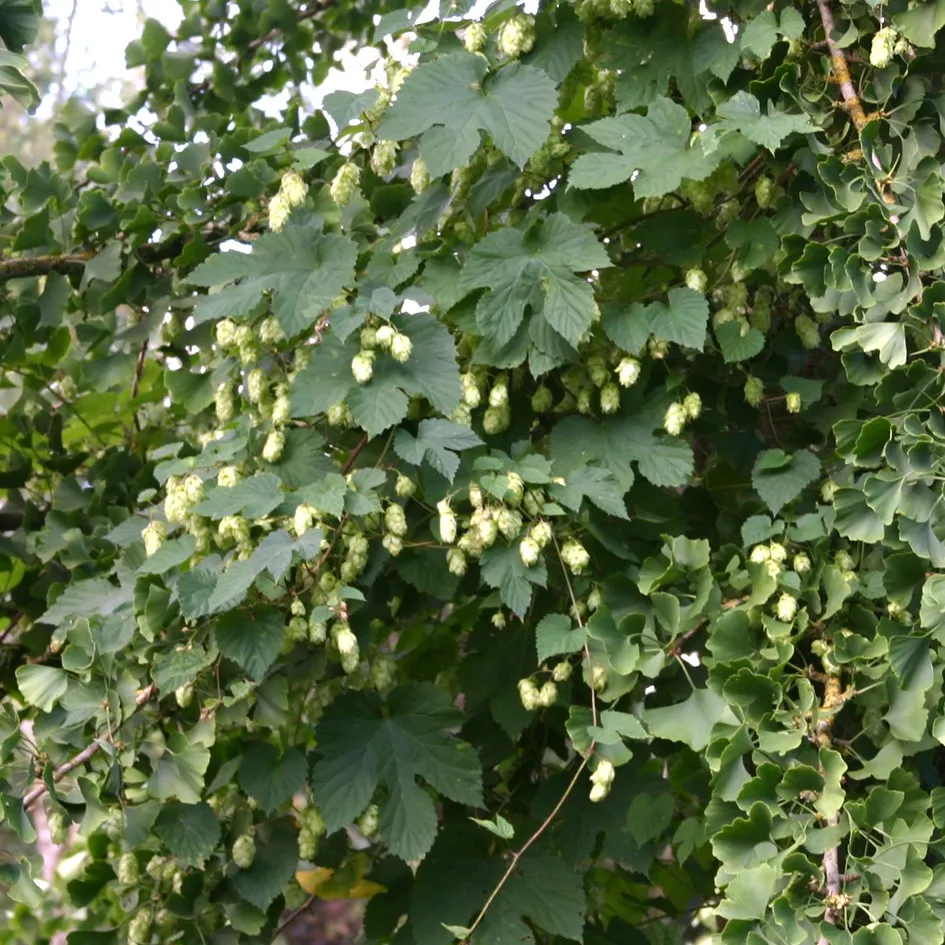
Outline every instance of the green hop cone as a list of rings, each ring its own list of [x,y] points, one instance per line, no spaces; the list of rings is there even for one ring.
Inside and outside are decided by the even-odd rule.
[[[463,37],[463,42],[467,51],[471,53],[479,53],[484,49],[487,37],[485,29],[481,21],[474,21],[465,29]]]
[[[620,398],[620,389],[616,384],[608,383],[601,388],[600,395],[600,406],[602,414],[614,414],[619,410],[621,401]]]
[[[395,170],[398,146],[396,142],[388,140],[381,140],[376,143],[372,154],[371,163],[372,170],[379,177],[387,177]]]
[[[327,639],[328,631],[327,624],[322,620],[316,619],[314,616],[309,619],[308,626],[308,642],[312,645],[321,645],[325,643]]]
[[[256,853],[256,847],[254,837],[249,833],[244,833],[237,838],[232,847],[232,856],[234,864],[241,869],[249,869],[252,865],[254,861]]]
[[[385,529],[390,533],[399,537],[404,535],[407,530],[407,526],[406,517],[403,508],[397,504],[390,504],[385,511]]]
[[[534,681],[529,678],[519,680],[517,685],[519,696],[523,707],[528,711],[532,711],[539,707],[540,703],[540,692]]]
[[[119,859],[116,870],[116,875],[118,880],[121,885],[129,886],[138,882],[140,874],[138,861],[134,854],[130,852],[125,852]]]
[[[379,824],[379,810],[376,804],[371,804],[368,807],[357,821],[357,828],[366,839],[370,839],[377,835]]]
[[[756,182],[754,192],[756,201],[760,209],[766,209],[770,207],[774,201],[775,193],[775,187],[773,181],[768,177],[762,174]]]
[[[261,454],[263,460],[268,463],[276,463],[281,457],[284,448],[285,440],[284,433],[280,430],[273,430],[268,435]]]
[[[152,924],[152,913],[150,908],[143,908],[134,915],[131,920],[128,927],[128,941],[129,945],[149,945],[151,940]]]
[[[269,202],[268,213],[268,224],[271,231],[276,232],[281,231],[284,227],[290,213],[291,209],[283,194],[280,192]]]
[[[58,846],[64,845],[68,839],[68,824],[67,819],[63,812],[59,809],[55,809],[48,815],[48,826],[52,843]]]
[[[216,416],[219,423],[223,426],[230,421],[234,414],[234,400],[232,386],[227,382],[219,384],[214,394]]]
[[[532,396],[531,401],[532,410],[536,413],[543,413],[550,409],[553,404],[553,395],[551,390],[545,385],[540,385]]]
[[[557,683],[562,683],[566,681],[571,677],[573,668],[572,664],[566,661],[556,664],[553,670],[553,680]]]
[[[762,402],[764,391],[763,382],[758,378],[754,376],[749,376],[745,383],[743,392],[746,403],[753,407],[757,407]]]
[[[511,411],[507,403],[506,405],[489,407],[485,412],[483,416],[483,431],[489,435],[497,435],[503,432],[509,428],[511,421]]]
[[[297,171],[289,170],[283,175],[280,186],[280,194],[289,208],[301,205],[305,200],[307,188],[303,179]]]
[[[870,58],[870,64],[875,68],[884,70],[891,62],[896,48],[897,32],[893,27],[884,27],[875,34],[871,43]]]
[[[564,544],[561,550],[561,559],[572,573],[578,577],[585,569],[590,561],[590,557],[584,546],[575,540],[570,540]]]
[[[415,494],[417,486],[414,480],[403,474],[398,474],[395,487],[396,494],[400,497],[409,497]]]
[[[390,353],[393,359],[400,363],[406,363],[410,358],[413,348],[412,340],[406,335],[400,332],[396,332],[391,340],[390,349]]]
[[[682,433],[688,418],[687,412],[683,404],[679,403],[672,403],[667,409],[664,417],[664,421],[663,425],[666,432],[671,436],[678,436]]]
[[[795,331],[804,348],[808,350],[812,350],[820,346],[820,333],[816,321],[806,314],[801,314],[796,317],[794,323]]]
[[[534,45],[535,35],[534,18],[526,14],[520,14],[513,17],[505,22],[500,29],[498,40],[498,46],[500,53],[510,58],[518,58],[530,52]]]
[[[410,183],[415,193],[420,194],[424,192],[429,186],[431,181],[429,170],[427,164],[423,159],[418,157],[413,164],[410,176]]]
[[[688,420],[695,420],[701,415],[702,407],[701,397],[698,393],[692,392],[685,397],[682,405],[685,411]]]
[[[141,531],[141,536],[144,543],[146,555],[149,557],[156,553],[165,543],[167,535],[167,530],[165,524],[158,520],[153,520]]]
[[[363,350],[351,360],[351,371],[356,382],[360,385],[367,384],[372,379],[374,370],[374,362],[375,354],[373,350]]]
[[[532,567],[537,563],[541,553],[541,547],[534,537],[529,535],[520,542],[519,549],[519,554],[522,561],[527,567]]]
[[[450,548],[447,553],[447,562],[449,573],[460,577],[464,576],[467,570],[467,558],[465,552],[460,548]]]
[[[338,206],[343,208],[350,202],[357,190],[360,178],[360,171],[357,165],[349,161],[342,165],[331,182],[330,189],[331,197]]]

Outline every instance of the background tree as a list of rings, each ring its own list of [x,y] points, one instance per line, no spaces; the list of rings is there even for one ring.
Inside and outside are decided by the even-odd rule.
[[[939,945],[943,940],[942,660],[945,547],[941,349],[943,238],[940,3],[734,1],[708,17],[670,0],[543,2],[534,18],[503,2],[477,20],[458,2],[426,22],[399,4],[184,1],[177,34],[151,19],[126,55],[146,83],[126,108],[61,116],[52,163],[2,162],[2,459],[0,811],[28,848],[43,817],[67,853],[44,895],[35,858],[6,853],[0,871],[13,902],[6,941],[243,943],[272,941],[313,899],[367,899],[363,937],[370,943],[698,941],[791,945]],[[319,96],[336,52],[353,44],[385,57],[379,88]],[[288,104],[277,121],[258,107],[275,96]]]

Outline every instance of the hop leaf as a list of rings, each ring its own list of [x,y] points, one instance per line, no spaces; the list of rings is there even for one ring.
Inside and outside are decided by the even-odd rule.
[[[315,732],[322,757],[313,768],[313,787],[329,833],[355,820],[368,806],[378,785],[384,784],[388,799],[381,805],[380,833],[391,852],[407,861],[421,858],[431,847],[437,830],[434,803],[415,781],[420,776],[443,795],[457,802],[475,806],[482,804],[480,765],[469,746],[446,732],[462,723],[462,716],[446,695],[429,684],[411,684],[392,691],[385,712],[380,699],[373,694],[351,693],[338,699],[327,709]]]

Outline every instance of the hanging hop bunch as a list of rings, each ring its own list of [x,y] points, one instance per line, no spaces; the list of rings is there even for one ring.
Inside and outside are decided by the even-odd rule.
[[[420,194],[424,192],[430,184],[431,180],[429,169],[426,163],[422,158],[418,157],[414,162],[411,170],[410,179],[410,184],[416,194]]]
[[[216,418],[220,424],[224,425],[230,421],[234,414],[234,400],[232,387],[227,381],[217,386],[214,397]]]
[[[250,403],[258,405],[262,403],[267,397],[268,391],[265,375],[261,368],[254,368],[247,372],[245,386],[246,396]]]
[[[375,145],[371,159],[371,168],[378,177],[387,177],[392,173],[396,165],[396,158],[398,147],[396,142],[389,140],[380,140]]]
[[[614,765],[607,759],[600,759],[596,768],[591,777],[592,786],[589,797],[592,802],[598,802],[604,799],[609,793],[615,776]]]
[[[553,533],[550,524],[544,521],[538,521],[531,528],[528,534],[519,545],[519,555],[524,564],[528,567],[534,566],[537,562],[542,551],[552,539]]]
[[[273,316],[269,316],[263,320],[259,327],[259,339],[262,344],[270,347],[276,345],[285,340],[285,336],[277,319]]]
[[[165,543],[167,535],[167,529],[163,522],[157,520],[153,520],[141,531],[141,536],[144,543],[146,555],[149,557],[156,553]]]
[[[377,347],[390,354],[393,359],[400,363],[405,363],[409,360],[413,350],[413,343],[409,337],[395,328],[392,324],[386,324],[377,329],[375,339]]]
[[[749,406],[755,407],[759,406],[763,398],[764,392],[763,382],[756,376],[749,375],[745,383],[743,391],[744,399]]]
[[[683,401],[671,404],[667,409],[664,419],[664,428],[669,435],[676,436],[681,434],[686,424],[691,420],[697,419],[701,415],[702,404],[700,396],[696,393],[690,393]]]
[[[393,502],[386,508],[384,517],[385,533],[382,543],[385,549],[394,557],[400,554],[403,547],[403,536],[407,530],[407,523],[403,507]]]
[[[288,393],[288,387],[281,383],[276,385],[275,394],[275,400],[272,406],[271,417],[273,425],[277,427],[282,426],[288,421],[290,414],[290,403]]]
[[[374,350],[362,350],[351,360],[351,369],[353,377],[360,386],[366,384],[373,378],[375,354]]]
[[[626,356],[617,365],[616,372],[618,383],[625,388],[629,388],[635,384],[639,378],[641,371],[641,366],[639,361],[635,357]]]
[[[357,638],[347,623],[339,622],[333,625],[331,632],[332,640],[340,656],[342,668],[346,674],[352,674],[356,669],[360,659],[359,645]]]
[[[377,835],[379,827],[379,807],[375,804],[371,804],[366,808],[364,812],[358,820],[356,824],[359,831],[365,839],[370,839]]]
[[[463,38],[464,45],[467,51],[474,54],[479,53],[484,49],[487,37],[485,29],[483,25],[480,21],[473,21],[465,30]]]
[[[444,499],[437,503],[437,510],[439,518],[438,524],[441,539],[446,544],[452,544],[456,540],[457,530],[457,521],[456,516],[451,507],[448,499]]]
[[[254,828],[250,827],[234,841],[232,849],[232,856],[234,864],[241,869],[249,869],[254,862],[256,853],[255,836]]]
[[[787,593],[783,593],[779,598],[776,605],[776,614],[779,621],[786,623],[792,622],[797,612],[797,601],[793,596]]]
[[[250,542],[250,530],[248,521],[244,517],[237,515],[226,515],[220,521],[218,527],[218,534],[222,542],[231,540],[236,544],[240,556],[246,556],[252,552],[252,546]]]
[[[339,570],[339,576],[344,583],[350,584],[362,573],[367,565],[368,560],[369,542],[367,537],[359,531],[354,530],[347,534],[345,540],[346,556]]]
[[[202,502],[204,497],[204,490],[203,483],[199,476],[192,474],[182,478],[173,476],[168,479],[166,485],[166,496],[164,504],[165,516],[169,524],[184,524],[190,515],[192,508]]]
[[[701,293],[705,293],[708,283],[706,273],[700,268],[690,268],[685,275],[685,285],[689,288]]]
[[[755,563],[763,563],[766,571],[771,577],[777,577],[781,572],[783,563],[787,557],[787,551],[783,544],[776,542],[772,542],[768,545],[758,545],[753,548],[750,555],[750,560]]]
[[[302,503],[296,509],[293,518],[293,529],[297,537],[301,537],[315,525],[318,520],[318,512],[312,505]]]
[[[127,933],[129,945],[148,945],[151,940],[153,916],[150,909],[142,908],[134,915],[129,924]]]
[[[548,680],[540,688],[530,677],[518,681],[517,687],[523,707],[528,711],[532,711],[538,708],[548,708],[554,705],[557,698],[557,688],[554,681]]]
[[[335,203],[342,208],[350,202],[357,190],[360,178],[360,171],[357,165],[351,162],[345,162],[337,172],[330,185],[330,194]]]
[[[504,375],[500,375],[494,383],[489,393],[489,406],[483,416],[483,430],[491,436],[505,431],[509,427],[511,420],[511,411],[509,401],[508,381]]]
[[[326,834],[326,825],[320,812],[315,806],[308,806],[300,813],[301,827],[299,835],[299,854],[302,859],[312,861],[316,857],[318,841]]]
[[[278,192],[269,205],[269,225],[271,230],[278,231],[283,228],[292,208],[301,205],[305,200],[307,188],[300,174],[294,170],[290,170],[283,175]]]
[[[263,460],[268,463],[276,463],[281,458],[285,443],[285,436],[282,430],[271,430],[264,444],[261,455]]]
[[[510,58],[518,58],[530,52],[534,45],[535,37],[534,18],[526,14],[520,14],[509,19],[501,27],[498,38],[498,46],[500,53]]]
[[[582,574],[590,561],[590,555],[581,543],[574,540],[569,540],[561,547],[561,558],[564,563],[575,576]]]
[[[138,882],[140,874],[138,861],[133,853],[127,852],[120,857],[116,871],[117,878],[120,884],[126,886],[133,885]]]
[[[241,364],[246,367],[259,361],[260,351],[257,338],[251,327],[247,325],[240,325],[235,328],[233,335],[233,341],[238,353]]]
[[[889,65],[895,53],[898,35],[896,30],[892,27],[884,27],[875,34],[871,43],[870,58],[871,65],[878,69],[884,69]]]

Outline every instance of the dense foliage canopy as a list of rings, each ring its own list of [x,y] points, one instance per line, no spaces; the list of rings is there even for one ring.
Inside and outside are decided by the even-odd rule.
[[[945,535],[943,402],[945,2],[719,0],[708,15],[674,0],[546,0],[533,16],[503,0],[474,20],[461,0],[424,19],[400,0],[178,0],[184,18],[175,33],[151,19],[125,57],[144,77],[136,100],[98,115],[74,102],[57,115],[55,161],[30,168],[0,157],[0,815],[26,849],[45,839],[66,848],[52,875],[39,856],[0,855],[0,878],[10,902],[0,942],[141,943],[268,943],[308,896],[364,898],[367,943],[513,945],[533,940],[668,945],[712,937],[739,945],[942,945],[945,914]],[[18,56],[38,25],[33,0],[0,0],[0,90],[28,105],[36,99]],[[322,94],[336,53],[351,46],[377,48],[376,88]]]

